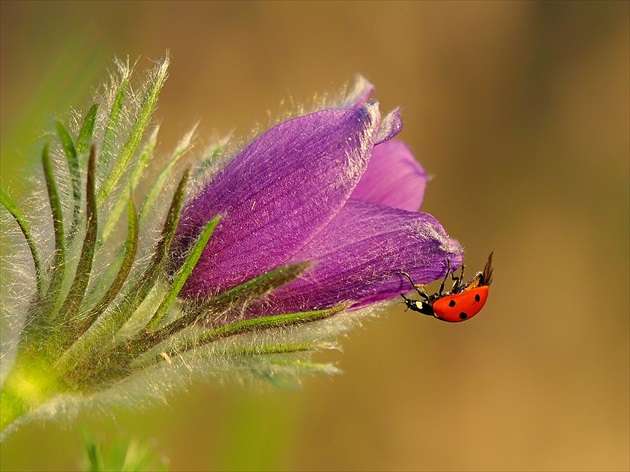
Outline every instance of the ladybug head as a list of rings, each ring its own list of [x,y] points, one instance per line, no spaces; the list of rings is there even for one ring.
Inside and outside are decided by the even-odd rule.
[[[417,300],[411,299],[401,294],[403,298],[408,309],[430,316],[435,316],[432,302],[429,301],[427,302],[421,300]]]

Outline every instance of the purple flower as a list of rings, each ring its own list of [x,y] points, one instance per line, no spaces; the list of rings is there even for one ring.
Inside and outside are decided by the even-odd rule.
[[[400,271],[408,272],[417,283],[426,283],[444,276],[448,259],[453,269],[461,264],[462,250],[458,243],[447,235],[439,222],[431,215],[417,211],[423,199],[427,176],[404,143],[394,138],[403,126],[398,109],[382,118],[376,101],[368,101],[373,87],[363,79],[342,106],[318,111],[280,123],[257,137],[217,174],[184,208],[173,246],[172,265],[176,267],[205,224],[217,215],[223,216],[180,295],[186,298],[215,295],[282,266],[307,261],[313,261],[313,266],[300,277],[273,291],[266,299],[251,306],[246,317],[324,309],[345,302],[356,308],[394,297],[411,289],[407,280],[400,275]]]
[[[55,122],[58,139],[49,132],[41,156],[44,185],[36,186],[34,200],[50,208],[50,219],[29,215],[0,187],[0,205],[12,216],[28,246],[31,258],[24,259],[18,249],[2,267],[8,309],[6,321],[15,328],[3,344],[2,358],[10,360],[0,387],[0,439],[22,422],[41,416],[64,414],[79,405],[124,402],[143,394],[162,399],[167,391],[197,375],[265,380],[282,384],[297,382],[303,373],[337,373],[335,366],[310,360],[313,353],[338,347],[333,338],[372,310],[338,313],[396,297],[413,289],[403,270],[420,284],[435,280],[461,264],[462,250],[431,215],[418,212],[428,178],[405,144],[395,139],[402,127],[399,110],[382,117],[376,101],[369,101],[373,86],[361,78],[350,95],[340,104],[280,123],[254,139],[221,168],[208,169],[211,159],[200,162],[194,194],[184,203],[191,170],[182,173],[169,201],[157,197],[175,176],[173,170],[180,156],[189,149],[192,132],[183,137],[165,168],[158,174],[137,213],[133,198],[157,140],[157,129],[148,134],[150,120],[166,77],[169,59],[163,59],[139,86],[130,85],[131,66],[121,63],[101,97],[70,129],[61,121]],[[405,302],[413,310],[430,314],[435,296],[425,304],[410,299]],[[490,282],[490,260],[478,281]],[[126,219],[125,243],[116,237]],[[161,228],[159,240],[153,241],[156,224]],[[200,181],[204,169],[214,177]]]

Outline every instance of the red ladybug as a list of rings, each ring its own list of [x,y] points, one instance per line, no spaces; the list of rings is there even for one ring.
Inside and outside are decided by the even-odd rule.
[[[416,292],[421,296],[424,300],[413,300],[401,294],[408,308],[423,314],[431,316],[443,321],[452,322],[460,322],[472,318],[483,308],[487,300],[489,287],[492,281],[492,275],[493,271],[492,262],[493,253],[490,253],[483,271],[478,273],[467,282],[463,284],[464,265],[462,265],[460,277],[456,277],[450,270],[450,265],[447,259],[447,272],[441,284],[438,292],[431,295],[427,294],[423,285],[416,285],[409,274],[402,272],[409,280]],[[444,285],[450,273],[454,282],[451,292],[444,292]]]

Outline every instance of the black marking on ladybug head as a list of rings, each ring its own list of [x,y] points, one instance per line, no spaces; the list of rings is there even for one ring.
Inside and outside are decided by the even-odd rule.
[[[433,309],[432,303],[426,303],[420,300],[414,300],[407,297],[403,295],[402,296],[408,309],[430,316],[435,316]]]

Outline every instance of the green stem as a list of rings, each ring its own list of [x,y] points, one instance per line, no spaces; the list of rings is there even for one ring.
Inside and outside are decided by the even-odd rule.
[[[6,429],[18,420],[45,403],[54,396],[68,390],[68,387],[63,384],[54,373],[49,363],[40,359],[18,359],[14,367],[3,384],[0,393],[0,436],[4,434]]]
[[[0,394],[0,432],[4,432],[6,428],[12,424],[18,419],[25,415],[29,411],[30,407],[28,403],[24,397],[18,394],[16,390],[4,386]]]

